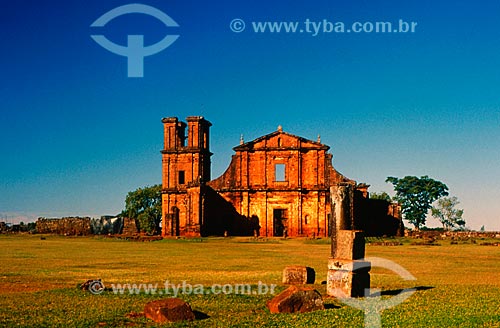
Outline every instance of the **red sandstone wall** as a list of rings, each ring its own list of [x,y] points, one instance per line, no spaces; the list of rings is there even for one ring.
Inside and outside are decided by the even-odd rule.
[[[259,218],[261,229],[261,235],[271,236],[275,234],[274,210],[285,210],[287,231],[289,236],[327,236],[328,232],[329,196],[329,181],[347,181],[347,179],[334,170],[331,164],[331,158],[327,152],[328,147],[285,133],[277,133],[268,139],[264,138],[257,139],[255,143],[238,147],[229,167],[221,177],[209,183],[214,189],[218,190],[223,197],[232,204],[239,213],[248,217],[255,215]],[[275,164],[285,164],[285,181],[275,181]]]

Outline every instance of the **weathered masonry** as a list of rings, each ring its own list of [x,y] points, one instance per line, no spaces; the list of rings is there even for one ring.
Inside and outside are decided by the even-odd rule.
[[[187,117],[187,124],[174,117],[163,119],[164,131],[164,148],[162,152],[163,171],[162,176],[163,190],[162,201],[163,211],[162,232],[164,236],[236,235],[285,236],[329,236],[331,229],[332,207],[330,203],[330,187],[350,185],[350,204],[354,219],[352,223],[353,228],[366,230],[368,235],[395,235],[402,227],[397,206],[390,203],[368,199],[368,184],[359,184],[336,171],[332,164],[332,156],[328,151],[330,147],[318,141],[312,141],[283,131],[281,127],[276,131],[246,143],[242,141],[234,149],[235,153],[229,166],[223,175],[212,181],[210,175],[211,165],[209,143],[209,129],[212,124],[200,116]]]

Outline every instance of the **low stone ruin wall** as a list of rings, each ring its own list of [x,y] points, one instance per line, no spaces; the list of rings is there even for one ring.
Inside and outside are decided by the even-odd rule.
[[[62,218],[39,218],[36,223],[36,229],[38,233],[68,235],[81,236],[92,235],[91,222],[91,217],[64,217]]]
[[[55,234],[73,236],[100,235],[111,235],[122,234],[122,233],[130,235],[137,233],[137,227],[134,219],[106,216],[104,216],[99,219],[96,219],[88,217],[75,217],[53,218],[39,218],[36,223],[36,229],[37,233],[48,234]]]
[[[477,238],[500,238],[500,232],[488,232],[466,231],[417,231],[405,230],[405,237],[418,238],[448,239],[452,240],[456,239]]]
[[[127,218],[123,218],[123,228],[121,233],[124,235],[133,235],[138,233],[138,231],[135,219]]]

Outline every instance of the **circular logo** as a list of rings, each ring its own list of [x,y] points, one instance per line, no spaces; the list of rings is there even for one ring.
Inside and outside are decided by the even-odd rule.
[[[100,280],[93,280],[89,285],[88,289],[91,293],[96,295],[101,294],[104,290],[105,288],[103,284]]]
[[[108,39],[103,35],[91,35],[92,39],[105,49],[115,54],[127,57],[128,65],[128,77],[144,77],[143,69],[144,61],[144,57],[153,55],[167,48],[176,41],[179,35],[166,35],[162,40],[155,44],[144,46],[144,35],[127,35],[127,46],[120,45],[113,42]],[[145,14],[156,18],[169,27],[180,27],[170,16],[156,8],[142,4],[129,4],[114,8],[101,16],[90,26],[93,27],[103,27],[112,20],[123,15],[133,13]]]
[[[238,33],[242,32],[245,28],[245,23],[242,19],[236,18],[231,21],[229,25],[230,25],[231,32],[232,31],[236,33]]]

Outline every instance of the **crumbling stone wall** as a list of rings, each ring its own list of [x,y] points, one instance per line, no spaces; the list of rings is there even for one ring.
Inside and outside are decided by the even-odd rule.
[[[51,233],[55,234],[66,235],[83,236],[92,234],[91,223],[91,217],[64,217],[59,219],[57,218],[46,218],[40,217],[36,222],[36,229],[38,233]]]
[[[279,130],[234,148],[235,152],[229,167],[222,176],[207,183],[212,188],[233,205],[237,212],[246,217],[259,219],[260,234],[264,236],[321,236],[325,237],[329,235],[329,222],[331,215],[329,192],[330,185],[340,183],[355,183],[335,170],[332,165],[332,156],[328,153],[329,147],[319,142],[305,139]],[[280,177],[278,170],[279,166],[283,170]]]
[[[39,233],[44,233],[66,235],[75,235],[79,236],[92,235],[125,234],[132,235],[138,233],[135,219],[107,216],[103,216],[99,219],[97,219],[86,217],[75,217],[53,218],[39,218],[36,223],[36,231]]]
[[[404,227],[401,215],[399,203],[391,203],[385,200],[366,198],[358,194],[354,194],[355,206],[355,222],[354,229],[365,231],[365,236],[403,236],[404,232]]]
[[[125,235],[133,235],[138,233],[138,231],[136,221],[135,219],[127,218],[123,218],[123,228],[121,233]]]
[[[247,217],[238,213],[231,202],[229,202],[214,190],[206,185],[203,195],[205,200],[204,205],[204,220],[201,227],[201,231],[202,235],[214,235],[245,236],[260,236],[260,227],[258,218],[255,216],[251,217]]]
[[[422,238],[445,239],[449,239],[453,240],[456,239],[479,238],[500,238],[500,232],[492,232],[470,231],[438,231],[440,230],[419,231],[405,230],[404,234],[406,237],[417,238]]]

